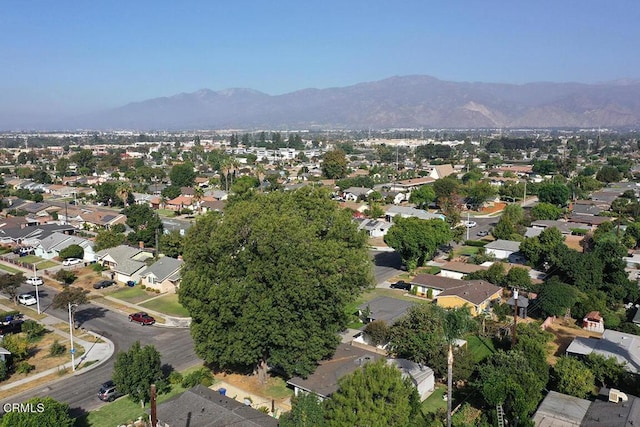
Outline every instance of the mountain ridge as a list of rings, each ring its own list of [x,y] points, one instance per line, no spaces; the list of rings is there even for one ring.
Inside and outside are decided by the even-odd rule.
[[[250,88],[231,88],[215,91],[205,88],[192,92],[134,102],[98,113],[64,121],[67,127],[98,129],[259,129],[326,128],[341,129],[426,128],[535,128],[640,127],[640,80],[626,79],[594,84],[541,82],[517,84],[448,81],[425,75],[394,76],[381,80],[325,89],[307,88],[279,95],[270,95]]]

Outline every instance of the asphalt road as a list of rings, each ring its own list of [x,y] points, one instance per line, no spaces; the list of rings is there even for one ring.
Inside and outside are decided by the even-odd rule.
[[[69,403],[72,410],[72,416],[78,416],[105,404],[96,397],[100,384],[110,379],[116,354],[120,351],[127,351],[135,341],[140,341],[141,345],[152,345],[160,352],[162,362],[166,367],[181,370],[201,362],[193,350],[193,342],[188,329],[175,329],[158,326],[142,326],[136,323],[130,323],[125,315],[91,304],[79,306],[76,316],[81,327],[104,336],[114,343],[115,353],[106,363],[92,370],[84,372],[80,371],[77,375],[67,377],[43,387],[25,392],[0,401],[0,409],[4,403],[19,403],[35,396],[49,396],[57,400]],[[68,311],[53,309],[50,304],[56,292],[45,287],[40,293],[41,310],[68,323]],[[20,292],[34,291],[35,287],[28,285],[22,285]]]

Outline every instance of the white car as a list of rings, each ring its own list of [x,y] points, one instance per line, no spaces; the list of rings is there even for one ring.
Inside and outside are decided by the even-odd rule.
[[[477,225],[478,224],[474,221],[464,221],[464,225],[468,228],[476,227]]]
[[[79,264],[83,261],[82,260],[77,258],[68,258],[63,261],[63,265],[65,266],[69,266]]]
[[[36,299],[33,295],[29,294],[20,294],[18,297],[18,301],[19,303],[24,305],[29,306],[37,304],[37,300]]]
[[[26,283],[34,286],[41,285],[43,285],[43,280],[40,278],[36,276],[32,277],[31,277],[26,280]]]

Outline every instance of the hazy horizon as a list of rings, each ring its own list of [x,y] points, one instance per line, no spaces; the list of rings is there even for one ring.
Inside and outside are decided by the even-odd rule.
[[[397,76],[428,75],[443,80],[522,84],[541,81],[590,83],[639,78],[640,60],[635,48],[640,36],[638,23],[640,4],[624,0],[612,3],[569,1],[545,1],[524,3],[452,1],[441,5],[415,0],[393,4],[377,1],[302,3],[288,0],[276,3],[255,1],[221,2],[196,1],[185,4],[151,0],[135,2],[13,2],[5,6],[0,19],[5,35],[0,45],[5,64],[0,70],[0,112],[5,114],[49,116],[97,111],[151,98],[187,93],[206,88],[216,91],[231,88],[250,88],[273,96],[308,88],[343,87]]]

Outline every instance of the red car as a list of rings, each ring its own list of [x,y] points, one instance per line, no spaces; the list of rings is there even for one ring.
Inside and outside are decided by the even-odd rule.
[[[139,323],[144,326],[145,325],[152,325],[155,323],[155,319],[151,316],[144,312],[138,312],[129,315],[129,321],[132,322],[134,321]]]

